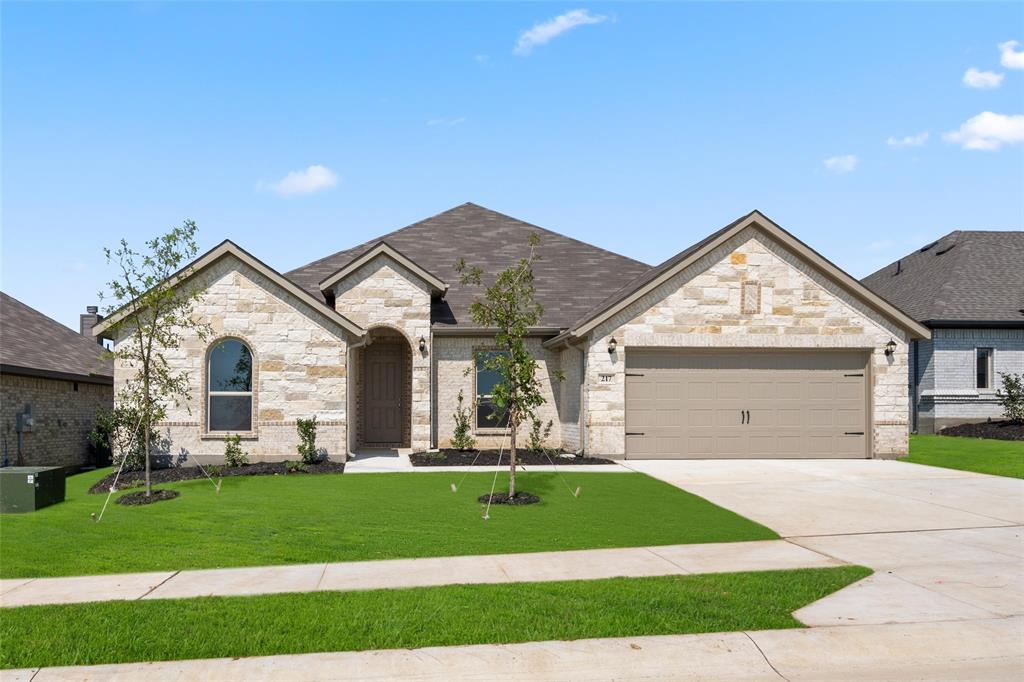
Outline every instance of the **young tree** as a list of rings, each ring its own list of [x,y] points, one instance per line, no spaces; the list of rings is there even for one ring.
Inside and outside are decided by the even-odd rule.
[[[502,378],[493,388],[492,397],[497,418],[504,419],[507,415],[510,431],[510,464],[509,497],[516,495],[516,470],[517,432],[519,425],[535,418],[535,409],[545,403],[537,373],[538,363],[526,347],[525,338],[529,328],[539,322],[543,314],[543,307],[535,298],[533,263],[540,258],[537,249],[540,243],[539,236],[533,233],[528,240],[529,251],[527,256],[498,274],[493,284],[486,288],[483,298],[479,298],[470,305],[469,313],[474,322],[483,327],[495,329],[494,341],[497,353],[481,353],[476,360],[483,368],[497,373]],[[464,259],[460,259],[455,268],[462,284],[480,286],[484,272],[480,268],[467,266]],[[560,381],[564,378],[559,370],[554,376]]]
[[[189,375],[172,371],[165,353],[178,349],[184,332],[193,332],[203,341],[210,333],[209,325],[193,319],[193,305],[201,293],[187,282],[190,272],[182,269],[182,265],[194,259],[198,251],[195,239],[197,228],[194,221],[187,220],[163,235],[145,242],[145,252],[135,251],[123,238],[116,250],[103,249],[108,262],[117,266],[120,274],[108,283],[109,297],[116,301],[104,312],[117,317],[109,332],[119,341],[112,353],[113,357],[134,372],[125,382],[118,394],[118,402],[134,406],[139,410],[145,463],[145,495],[151,495],[151,469],[153,424],[161,418],[168,402],[188,403]]]

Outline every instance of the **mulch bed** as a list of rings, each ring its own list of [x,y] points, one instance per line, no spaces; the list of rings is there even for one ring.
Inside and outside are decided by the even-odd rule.
[[[145,491],[140,491],[127,494],[122,496],[117,500],[117,504],[129,506],[134,506],[150,504],[165,500],[174,499],[180,495],[179,491],[169,489],[151,490],[151,495],[146,496]]]
[[[1024,423],[1015,423],[1007,421],[995,421],[970,424],[963,424],[942,429],[939,434],[945,436],[951,436],[977,438],[1005,440],[1024,440]]]
[[[233,476],[293,475],[306,473],[311,474],[343,474],[345,464],[340,462],[326,461],[315,464],[305,465],[306,471],[289,472],[284,462],[260,462],[238,467],[221,467],[215,470],[206,469],[214,479]],[[203,472],[197,466],[183,466],[178,467],[152,470],[151,475],[151,483],[158,484],[206,478]],[[117,485],[118,489],[126,489],[144,485],[145,475],[143,471],[123,471]],[[116,476],[116,472],[108,475],[92,486],[88,492],[95,494],[107,493]]]
[[[510,498],[508,493],[502,492],[501,493],[485,494],[478,498],[479,503],[487,504],[489,500],[492,505],[496,504],[509,505],[525,505],[534,504],[540,502],[540,498],[528,492],[518,492],[515,496]]]
[[[426,467],[433,466],[494,466],[499,464],[499,450],[463,451],[451,449],[443,449],[437,452],[423,452],[410,455],[410,460],[413,465]],[[613,464],[612,460],[596,457],[588,457],[566,456],[554,454],[548,456],[541,452],[522,450],[517,450],[517,462],[526,466],[535,465],[590,465]],[[509,465],[509,454],[507,450],[501,454],[501,464]]]

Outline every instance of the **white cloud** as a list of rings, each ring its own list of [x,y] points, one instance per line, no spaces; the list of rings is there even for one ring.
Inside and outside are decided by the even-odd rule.
[[[592,15],[587,9],[575,9],[541,23],[536,24],[533,28],[522,32],[514,49],[514,53],[521,56],[529,55],[536,46],[545,44],[562,34],[578,26],[603,23],[609,18],[605,15]]]
[[[915,135],[905,136],[900,138],[891,136],[886,140],[887,145],[897,148],[921,146],[929,139],[929,133],[926,131]]]
[[[1012,69],[1024,69],[1024,51],[1019,51],[1015,49],[1021,45],[1018,41],[1012,40],[998,44],[998,48],[1001,54],[1001,63],[1004,67]]]
[[[962,78],[962,82],[965,86],[977,89],[992,89],[1000,87],[1004,78],[1004,74],[988,71],[981,71],[972,67],[967,70]]]
[[[339,180],[338,176],[330,169],[322,165],[312,165],[304,170],[290,172],[280,180],[267,186],[270,190],[284,197],[313,194],[336,186]]]
[[[1004,145],[1010,145],[1024,142],[1024,115],[1005,115],[986,111],[969,119],[960,126],[959,130],[947,132],[943,136],[946,141],[962,145],[962,149],[994,151],[999,149]]]
[[[486,54],[476,54],[473,58],[477,63],[482,64],[486,64],[490,62],[490,56]]]
[[[427,121],[427,126],[453,126],[461,124],[466,121],[466,117],[458,117],[456,118],[443,118],[431,119]]]
[[[851,172],[857,167],[859,160],[857,156],[853,155],[840,155],[825,159],[823,163],[827,170],[840,174]]]

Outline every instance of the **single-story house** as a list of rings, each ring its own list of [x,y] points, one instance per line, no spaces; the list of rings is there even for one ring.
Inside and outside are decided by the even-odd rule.
[[[930,329],[933,336],[911,341],[909,371],[912,431],[931,434],[951,425],[1000,419],[1003,411],[995,396],[1003,374],[1024,374],[1024,231],[956,231],[928,244],[863,279],[863,283]]]
[[[170,360],[192,380],[190,407],[172,407],[164,424],[175,460],[220,459],[225,433],[239,433],[252,459],[295,458],[296,419],[316,415],[320,424],[318,444],[339,460],[358,448],[385,447],[425,450],[450,444],[458,393],[472,406],[474,434],[480,447],[498,447],[504,430],[491,419],[490,392],[496,378],[474,368],[480,353],[493,349],[492,331],[475,327],[467,308],[482,289],[461,285],[453,267],[460,257],[493,275],[527,254],[529,234],[539,235],[542,260],[535,266],[536,293],[546,312],[527,340],[539,363],[547,402],[538,410],[543,422],[553,421],[549,445],[569,452],[632,458],[801,457],[892,457],[908,453],[907,357],[911,340],[929,338],[928,330],[755,210],[654,267],[469,203],[282,274],[228,240],[206,253],[167,283],[191,282],[202,294],[194,312],[214,329],[212,339],[188,335]],[[102,337],[124,313],[116,313],[93,330]],[[127,368],[115,366],[115,387],[127,379]]]
[[[95,307],[89,307],[87,313],[80,316],[80,334],[5,293],[0,292],[0,428],[2,432],[2,451],[0,461],[3,465],[50,466],[80,466],[90,463],[88,437],[99,412],[113,408],[113,363],[92,334],[92,328],[100,318]]]

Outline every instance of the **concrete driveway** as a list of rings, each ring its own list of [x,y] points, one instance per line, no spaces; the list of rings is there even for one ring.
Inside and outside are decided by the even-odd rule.
[[[629,467],[670,483],[771,527],[791,542],[844,561],[869,566],[877,571],[873,576],[798,611],[796,617],[811,626],[949,622],[951,635],[957,630],[953,623],[1024,615],[1024,481],[884,460],[791,460],[653,461],[627,462]],[[1024,629],[1017,624],[1012,651],[1024,655]]]

